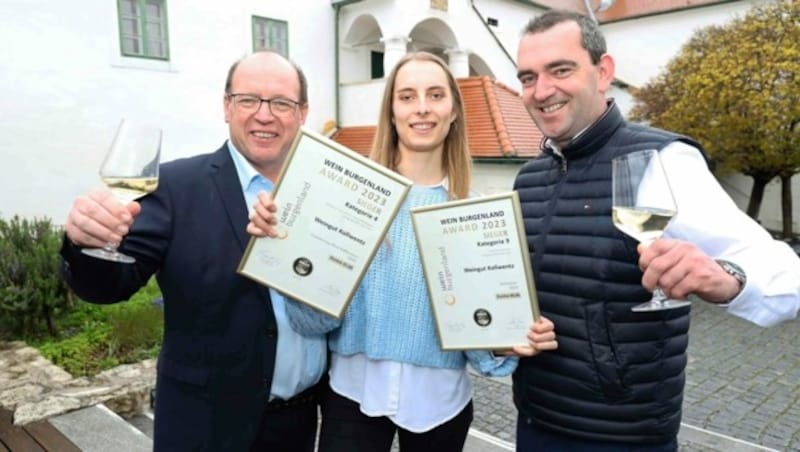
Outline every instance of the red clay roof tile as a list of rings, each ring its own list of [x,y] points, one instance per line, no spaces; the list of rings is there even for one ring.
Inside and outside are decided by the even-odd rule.
[[[686,9],[723,3],[728,3],[735,0],[616,0],[608,10],[596,13],[599,22],[610,22],[657,14],[668,13]],[[546,8],[557,8],[575,11],[585,14],[586,10],[585,2],[581,0],[532,0],[531,3]],[[596,6],[600,3],[595,0],[590,3]]]

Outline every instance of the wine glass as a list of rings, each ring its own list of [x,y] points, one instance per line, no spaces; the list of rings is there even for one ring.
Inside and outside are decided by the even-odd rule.
[[[157,127],[130,121],[123,119],[120,123],[113,141],[99,171],[101,179],[120,203],[126,204],[157,189],[158,183],[159,165],[162,135],[162,130]],[[83,248],[82,252],[93,257],[121,263],[135,263],[135,258],[119,252],[116,248],[118,244],[108,243],[102,248]]]
[[[658,152],[652,149],[630,153],[612,159],[612,175],[613,197],[612,219],[615,226],[624,233],[636,239],[644,245],[648,245],[660,237],[671,219],[678,212],[668,179],[661,163]],[[677,308],[689,305],[689,301],[668,299],[660,288],[656,287],[651,301],[632,307],[633,312],[657,311]]]

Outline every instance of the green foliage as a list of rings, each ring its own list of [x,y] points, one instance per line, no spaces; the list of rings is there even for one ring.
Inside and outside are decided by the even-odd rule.
[[[109,359],[110,355],[107,351],[107,345],[110,334],[110,329],[108,325],[98,323],[84,331],[59,341],[41,343],[38,348],[42,355],[74,376],[84,376],[93,375],[106,368],[114,367],[118,362],[114,359]]]
[[[14,334],[31,334],[44,324],[51,335],[56,335],[54,319],[59,313],[67,311],[72,304],[69,290],[60,277],[60,258],[58,252],[61,241],[61,231],[53,226],[49,219],[35,219],[31,221],[14,216],[10,221],[0,220],[0,326]]]
[[[760,4],[741,17],[723,26],[712,26],[697,31],[676,57],[669,62],[664,72],[635,93],[637,102],[631,113],[632,119],[649,121],[654,126],[681,132],[694,137],[702,143],[722,173],[736,171],[768,181],[776,176],[796,174],[800,169],[800,29],[800,0],[780,0]]]
[[[137,362],[143,359],[157,357],[163,332],[163,317],[161,308],[152,305],[152,301],[160,294],[155,280],[151,280],[148,284],[135,294],[127,301],[111,305],[97,305],[81,302],[68,314],[58,319],[58,324],[62,332],[61,338],[39,337],[29,337],[25,339],[46,357],[75,376],[89,376],[118,365]]]
[[[111,339],[109,346],[111,353],[123,362],[134,362],[144,359],[154,357],[163,334],[163,317],[161,309],[151,305],[145,305],[140,309],[119,311],[110,315]]]
[[[60,277],[60,260],[59,251],[63,233],[47,219],[29,221],[16,216],[10,221],[0,220],[0,340],[23,340],[38,348],[43,355],[75,376],[89,376],[120,364],[131,363],[157,356],[163,332],[163,311],[151,303],[161,293],[154,279],[127,301],[111,305],[95,305],[83,302],[73,303],[71,293]]]

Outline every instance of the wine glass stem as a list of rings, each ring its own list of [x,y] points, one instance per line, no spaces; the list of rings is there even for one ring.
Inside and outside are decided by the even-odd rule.
[[[664,303],[668,298],[662,289],[658,286],[656,286],[653,292],[653,295],[652,300],[660,305],[663,305]]]

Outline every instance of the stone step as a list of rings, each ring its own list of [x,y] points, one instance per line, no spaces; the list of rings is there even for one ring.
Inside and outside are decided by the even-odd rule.
[[[463,451],[466,452],[497,452],[514,451],[516,446],[512,443],[508,442],[489,434],[485,433],[470,427]]]
[[[154,425],[154,420],[152,411],[146,413],[133,416],[127,420],[127,422],[150,438],[153,439]]]
[[[153,447],[152,439],[147,435],[102,404],[99,404],[50,418],[49,422],[84,452],[106,452],[111,451],[144,452],[152,451]]]

